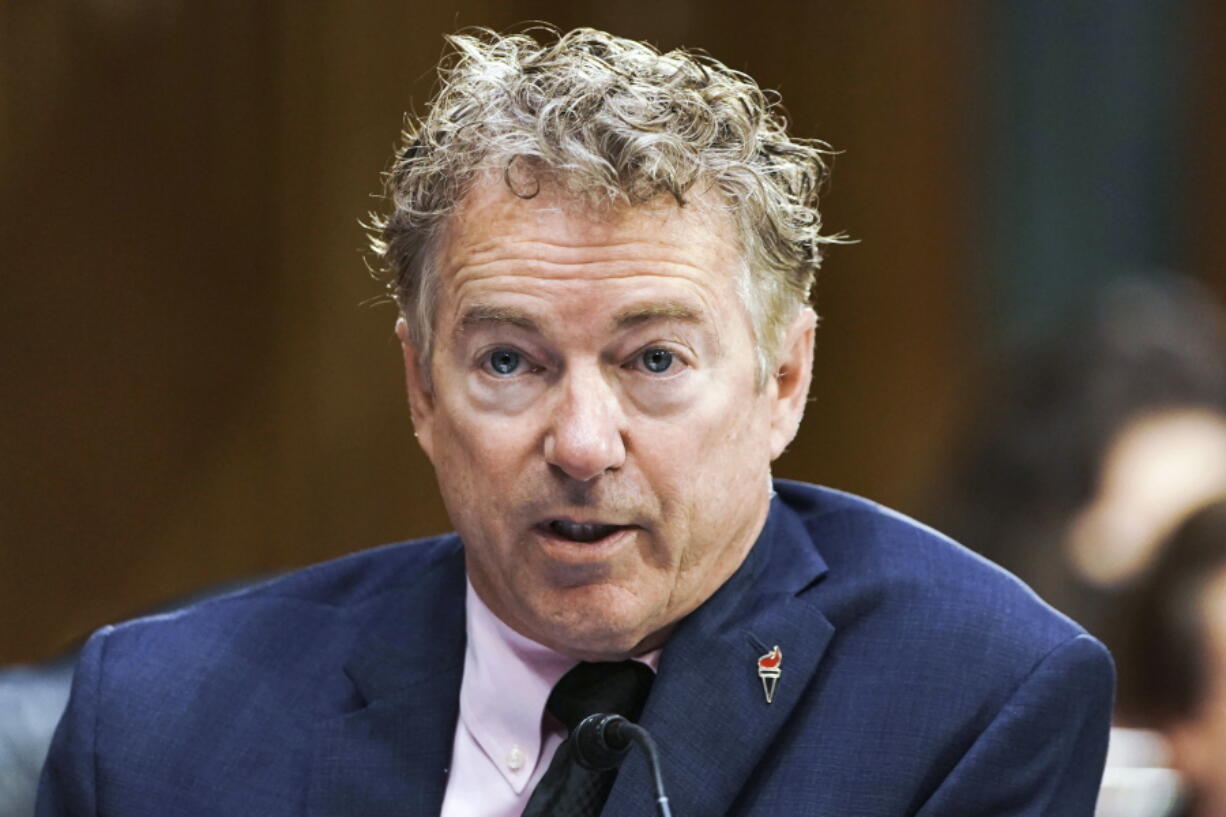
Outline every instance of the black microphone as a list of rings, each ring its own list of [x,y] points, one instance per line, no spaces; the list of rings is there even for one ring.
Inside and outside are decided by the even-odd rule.
[[[614,714],[596,713],[584,718],[573,730],[570,737],[576,761],[583,767],[597,771],[617,769],[628,754],[632,743],[637,744],[646,754],[652,770],[658,810],[660,817],[672,817],[665,791],[655,742],[646,730],[620,715]]]

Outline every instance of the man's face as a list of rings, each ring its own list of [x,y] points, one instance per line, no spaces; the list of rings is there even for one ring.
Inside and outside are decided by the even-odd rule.
[[[780,356],[780,370],[764,388],[756,388],[753,330],[736,288],[740,261],[730,218],[700,198],[681,208],[669,200],[595,216],[545,185],[534,199],[519,199],[500,182],[485,181],[474,190],[450,224],[438,258],[441,278],[429,379],[419,370],[414,348],[404,344],[409,394],[420,443],[434,464],[448,513],[465,544],[468,574],[475,590],[492,611],[521,634],[573,656],[591,660],[623,657],[659,646],[674,623],[706,600],[737,568],[762,527],[769,503],[769,465],[795,434],[807,393],[814,319],[810,309],[799,310]]]

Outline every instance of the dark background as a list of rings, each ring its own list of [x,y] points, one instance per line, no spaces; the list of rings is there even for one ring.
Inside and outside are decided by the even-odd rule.
[[[824,209],[826,226],[861,243],[831,250],[818,286],[819,333],[813,398],[803,430],[776,473],[857,491],[920,516],[982,381],[979,367],[995,347],[1045,329],[1079,295],[1122,273],[1189,272],[1226,296],[1226,93],[1226,4],[1207,2],[754,2],[675,0],[608,2],[220,2],[216,0],[9,0],[0,6],[0,257],[5,292],[0,337],[0,662],[45,659],[100,626],[203,586],[333,557],[358,548],[447,529],[430,470],[411,437],[392,325],[396,314],[365,269],[361,219],[373,207],[405,111],[429,98],[444,34],[469,25],[508,26],[528,20],[595,26],[667,47],[697,46],[781,92],[796,133],[823,138],[840,151]]]

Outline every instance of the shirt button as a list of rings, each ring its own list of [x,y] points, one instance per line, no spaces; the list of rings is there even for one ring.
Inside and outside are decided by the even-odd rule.
[[[524,766],[525,760],[525,755],[523,751],[518,745],[514,745],[507,754],[506,763],[509,770],[513,772],[517,772]]]

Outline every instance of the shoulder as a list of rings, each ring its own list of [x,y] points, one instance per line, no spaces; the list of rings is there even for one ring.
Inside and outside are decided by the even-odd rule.
[[[463,560],[459,541],[454,535],[384,546],[294,571],[249,588],[204,600],[180,609],[107,627],[92,638],[85,657],[95,659],[104,697],[108,688],[128,694],[146,688],[164,700],[167,690],[197,689],[200,696],[223,695],[227,689],[257,686],[263,679],[300,688],[307,699],[326,692],[324,682],[352,649],[355,636],[389,625],[389,608],[405,605],[424,589],[443,584],[452,588],[457,610],[463,610]]]
[[[209,813],[233,813],[225,797],[253,797],[252,781],[258,776],[265,795],[259,813],[280,813],[289,803],[277,791],[307,791],[310,754],[300,748],[315,743],[317,729],[360,704],[360,691],[346,672],[353,662],[371,653],[386,662],[423,632],[444,632],[462,654],[464,580],[463,555],[457,537],[448,536],[379,548],[299,570],[242,591],[213,598],[171,612],[104,628],[92,637],[80,654],[68,707],[58,729],[44,770],[40,814],[101,813],[103,797],[115,813],[158,813],[148,805],[189,790],[210,803]],[[242,758],[238,766],[224,759]]]
[[[1047,656],[1074,641],[1083,642],[1109,666],[1105,650],[1077,624],[1048,605],[1015,576],[958,543],[911,518],[866,499],[827,488],[782,481],[776,485],[781,500],[798,518],[829,569],[813,592],[835,628],[892,644],[902,656],[922,654],[930,666],[947,659],[946,667],[955,672],[959,662],[972,660],[979,671],[996,666],[1014,675],[1035,669]]]
[[[1109,654],[1095,638],[1044,602],[1017,578],[932,529],[863,498],[814,486],[786,483],[777,485],[780,500],[804,533],[793,537],[800,547],[812,547],[826,565],[824,574],[801,592],[814,616],[822,617],[833,627],[807,706],[797,717],[796,739],[808,746],[854,747],[878,767],[889,768],[896,791],[914,799],[904,805],[909,814],[927,798],[922,814],[1003,813],[1029,797],[1067,799],[1079,813],[1092,811],[1110,716],[1114,674]],[[999,777],[1001,769],[1019,770],[1016,785]]]
[[[395,543],[354,553],[329,561],[300,568],[236,591],[210,597],[171,611],[126,622],[110,628],[116,633],[170,630],[185,631],[258,626],[263,619],[257,612],[265,608],[291,620],[299,616],[310,619],[344,617],[375,603],[389,594],[400,593],[424,581],[459,557],[460,545],[457,536],[445,536]]]

